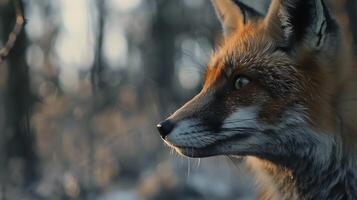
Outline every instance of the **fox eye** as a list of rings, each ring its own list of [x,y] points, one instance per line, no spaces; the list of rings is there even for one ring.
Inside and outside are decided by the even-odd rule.
[[[250,83],[250,79],[244,76],[238,76],[235,81],[234,86],[236,90],[238,90],[242,88]]]

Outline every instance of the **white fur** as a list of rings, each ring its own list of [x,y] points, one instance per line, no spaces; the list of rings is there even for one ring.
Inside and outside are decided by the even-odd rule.
[[[213,140],[212,133],[209,132],[204,130],[204,127],[194,127],[192,126],[197,126],[200,122],[197,120],[183,120],[178,123],[176,127],[166,138],[167,142],[171,145],[173,145],[179,147],[191,147],[198,148],[203,147],[210,144],[216,140]]]
[[[275,134],[280,137],[280,141],[288,141],[292,139],[296,142],[301,144],[308,143],[313,143],[315,147],[314,152],[319,152],[311,156],[315,157],[316,164],[323,166],[330,157],[334,140],[331,138],[331,134],[320,133],[310,127],[309,121],[306,115],[305,110],[302,106],[296,105],[288,110],[287,110],[282,117],[282,121],[275,124],[269,124],[256,120],[261,107],[253,106],[240,108],[235,112],[230,115],[223,121],[222,128],[218,133],[210,131],[199,119],[186,119],[179,122],[178,123],[175,128],[166,138],[166,142],[170,145],[181,148],[203,148],[216,143],[219,141],[226,140],[226,143],[220,143],[216,150],[221,152],[214,152],[217,153],[225,153],[240,154],[238,153],[248,151],[257,146],[263,146],[267,143],[274,144],[269,135],[261,134],[266,130],[275,130]],[[242,141],[228,141],[231,137],[239,134],[246,133],[244,128],[250,128],[255,129],[258,134],[252,133],[252,137],[247,138]],[[304,148],[300,150],[302,154],[306,153]],[[242,128],[242,133],[239,132],[238,128]]]
[[[177,124],[175,129],[166,137],[166,141],[171,145],[178,147],[186,147],[201,148],[214,143],[217,141],[225,139],[235,135],[238,131],[224,131],[217,133],[207,131],[207,127],[203,126],[196,126],[203,123],[198,120],[187,119],[182,121]],[[240,127],[243,128],[258,128],[257,119],[256,121],[258,107],[244,107],[246,108],[241,108],[236,112],[232,114],[225,120],[224,120],[222,128],[226,128],[227,129]]]
[[[258,128],[257,115],[259,109],[255,106],[253,106],[249,107],[239,108],[237,112],[232,113],[229,117],[224,120],[222,128],[228,128],[226,129],[239,127],[246,128]]]

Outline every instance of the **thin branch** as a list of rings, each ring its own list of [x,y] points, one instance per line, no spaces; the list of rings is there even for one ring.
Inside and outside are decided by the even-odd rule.
[[[16,1],[15,4],[16,18],[16,22],[13,30],[9,35],[8,39],[4,47],[0,49],[0,63],[2,63],[6,58],[9,54],[15,43],[19,35],[23,29],[25,22],[21,5],[20,5],[19,1]]]

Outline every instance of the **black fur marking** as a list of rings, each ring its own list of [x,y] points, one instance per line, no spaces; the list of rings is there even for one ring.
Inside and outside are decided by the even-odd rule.
[[[295,44],[301,41],[305,35],[306,31],[306,28],[310,25],[313,20],[312,9],[312,1],[306,0],[297,0],[293,1],[292,0],[288,1],[284,1],[287,3],[283,4],[284,13],[279,13],[282,15],[281,19],[283,31],[284,30],[288,35],[286,35],[288,45]]]
[[[315,34],[316,39],[312,40],[317,42],[310,47],[317,47],[317,49],[323,45],[324,41],[326,35],[335,32],[338,28],[335,21],[331,16],[327,7],[325,4],[324,0],[284,0],[279,12],[279,16],[281,23],[281,27],[284,33],[285,42],[282,46],[291,47],[295,47],[299,45],[303,40],[309,40],[305,42],[311,42],[311,40],[311,38],[306,38],[307,36],[314,37]],[[317,8],[321,3],[321,11]],[[284,47],[281,49],[285,49]]]

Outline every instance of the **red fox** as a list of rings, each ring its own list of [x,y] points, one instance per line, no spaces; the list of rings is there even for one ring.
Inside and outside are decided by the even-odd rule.
[[[265,16],[253,9],[249,9],[233,0],[212,0],[218,17],[223,27],[224,37],[222,43],[212,55],[205,73],[203,89],[196,96],[164,121],[156,125],[163,140],[178,152],[189,157],[205,157],[221,155],[239,156],[255,172],[262,191],[257,195],[262,199],[357,199],[357,152],[355,143],[357,136],[356,126],[353,122],[357,115],[352,114],[353,110],[346,110],[348,96],[356,94],[356,89],[348,92],[347,79],[353,73],[350,61],[352,57],[350,48],[345,41],[343,31],[328,1],[320,0],[273,0]]]

